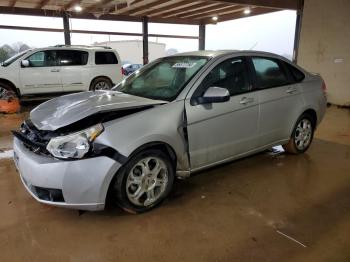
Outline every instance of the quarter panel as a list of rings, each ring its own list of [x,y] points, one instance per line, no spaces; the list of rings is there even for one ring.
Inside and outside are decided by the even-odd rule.
[[[317,119],[317,124],[319,124],[323,118],[325,114],[327,105],[327,100],[325,95],[322,90],[322,78],[316,75],[315,76],[311,76],[308,80],[301,83],[302,94],[304,102],[304,111],[308,109],[313,109],[316,111]]]

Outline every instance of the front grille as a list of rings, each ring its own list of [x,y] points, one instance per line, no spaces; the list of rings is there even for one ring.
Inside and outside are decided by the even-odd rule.
[[[47,131],[43,131],[39,130],[28,120],[26,120],[21,126],[20,131],[12,131],[13,135],[23,142],[24,146],[31,151],[35,153],[40,154],[49,155],[49,153],[46,149],[46,147],[49,141],[49,138],[47,138]]]

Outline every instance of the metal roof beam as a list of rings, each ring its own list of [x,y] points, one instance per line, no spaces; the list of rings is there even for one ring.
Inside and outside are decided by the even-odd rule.
[[[80,3],[80,0],[71,0],[70,2],[65,5],[64,4],[63,10],[69,10],[71,8],[75,5]]]
[[[215,24],[218,22],[222,22],[237,19],[253,16],[263,14],[279,11],[278,9],[265,8],[261,8],[257,7],[258,8],[252,8],[250,13],[251,14],[242,16],[242,13],[240,12],[236,12],[232,14],[227,14],[218,16],[218,20],[217,21],[213,21],[211,17],[209,17],[199,20],[197,20],[203,22],[201,23],[210,24]]]
[[[99,2],[98,2],[91,5],[85,8],[84,11],[89,13],[90,12],[96,11],[97,9],[102,8],[107,5],[114,1],[115,0],[104,0]],[[128,4],[124,3],[120,6],[126,7],[127,5]]]
[[[143,15],[147,16],[151,16],[154,14],[159,14],[163,12],[169,12],[169,10],[171,10],[175,12],[176,10],[181,8],[186,5],[186,8],[192,8],[192,6],[196,5],[200,2],[196,1],[182,0],[182,1],[171,4],[164,7],[157,7],[151,10],[143,12]],[[202,2],[201,4],[203,4]]]
[[[191,18],[191,20],[193,16],[204,15],[208,13],[218,13],[237,9],[237,5],[234,5],[230,6],[224,6],[210,7],[206,8],[185,13],[178,15],[178,17],[185,18]],[[241,5],[240,7],[242,7]]]
[[[170,17],[175,17],[181,14],[182,14],[194,11],[194,10],[199,11],[202,9],[208,8],[208,7],[212,8],[214,6],[221,5],[219,4],[209,3],[205,5],[202,4],[204,3],[200,3],[189,7],[181,8],[174,11],[170,11],[162,13],[159,17],[165,17],[163,18]]]
[[[288,9],[297,10],[301,7],[300,6],[299,0],[215,0],[218,2],[222,2],[236,4],[252,6],[267,8],[282,9]]]
[[[9,0],[9,7],[15,7],[17,0]]]
[[[47,5],[50,0],[41,0],[36,6],[36,8],[40,9]]]

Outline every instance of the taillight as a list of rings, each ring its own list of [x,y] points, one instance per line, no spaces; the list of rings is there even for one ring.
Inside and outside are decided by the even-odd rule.
[[[121,74],[124,75],[125,75],[125,71],[123,67],[121,67]]]

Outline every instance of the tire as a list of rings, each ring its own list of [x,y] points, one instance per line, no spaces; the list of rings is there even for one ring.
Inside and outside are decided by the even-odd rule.
[[[90,85],[90,89],[91,91],[100,90],[110,90],[113,86],[113,85],[110,79],[106,77],[98,77],[92,81]]]
[[[300,116],[296,123],[289,141],[287,144],[283,145],[284,150],[288,153],[293,154],[300,154],[305,152],[310,146],[312,142],[314,133],[315,125],[315,119],[310,115],[306,113],[304,113],[304,114]]]
[[[117,174],[112,186],[113,198],[121,208],[130,213],[142,213],[150,210],[157,206],[167,197],[171,190],[174,182],[175,172],[173,165],[169,157],[165,153],[160,150],[154,149],[150,149],[141,152],[132,157],[121,169]],[[158,163],[159,171],[155,173],[156,163]]]
[[[7,98],[11,97],[14,98],[18,98],[17,94],[16,93],[11,86],[5,83],[1,82],[0,83],[0,99],[3,98]]]

